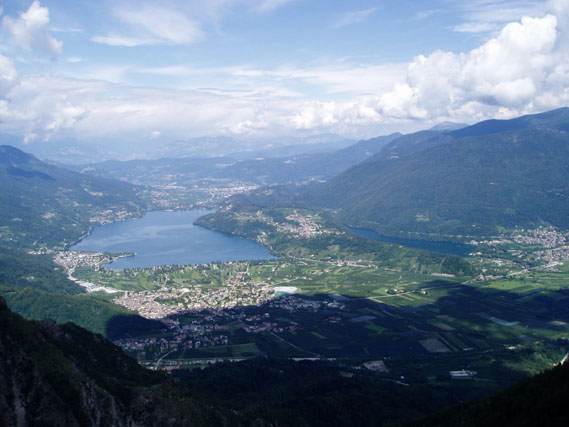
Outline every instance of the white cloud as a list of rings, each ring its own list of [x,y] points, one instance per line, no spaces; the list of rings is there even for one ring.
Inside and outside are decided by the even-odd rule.
[[[140,31],[149,34],[157,39],[173,44],[184,44],[194,42],[200,38],[202,33],[198,25],[194,20],[180,12],[181,10],[169,9],[153,6],[148,6],[135,9],[119,9],[117,12],[120,19]]]
[[[12,61],[12,60],[5,56],[0,55],[0,97],[2,97],[10,91],[17,83],[17,73]]]
[[[202,38],[203,34],[199,24],[183,10],[152,4],[138,5],[122,6],[115,8],[113,12],[122,27],[127,26],[127,33],[118,32],[110,33],[106,35],[98,35],[91,38],[93,42],[115,46],[131,47],[145,45],[156,45],[167,44],[174,45],[194,43]]]
[[[283,67],[275,69],[236,68],[231,72],[235,76],[242,76],[257,81],[261,79],[270,79],[276,84],[296,86],[301,82],[321,87],[325,93],[330,94],[346,93],[353,96],[368,93],[375,93],[389,89],[405,71],[405,64],[394,64],[358,66],[343,64],[301,68],[295,67]]]
[[[413,20],[421,20],[429,18],[441,12],[441,10],[437,9],[426,9],[428,10],[424,10],[416,12],[412,19]]]
[[[459,32],[470,33],[479,33],[493,31],[497,29],[498,25],[493,23],[487,22],[467,22],[452,27],[453,31]]]
[[[377,95],[360,97],[351,102],[329,102],[307,101],[292,121],[295,127],[301,129],[324,129],[340,131],[350,128],[397,122],[433,123],[448,120],[466,122],[473,122],[490,118],[509,118],[519,115],[569,105],[569,51],[567,47],[567,15],[547,15],[542,18],[524,17],[521,21],[508,24],[496,36],[472,51],[458,54],[450,52],[437,51],[427,56],[419,55],[408,65],[404,79],[397,81],[389,91],[378,91]]]
[[[244,89],[259,93],[264,91],[273,94],[293,96],[302,96],[301,87],[313,86],[327,95],[355,96],[365,94],[370,94],[389,90],[392,86],[406,71],[406,64],[397,63],[378,65],[357,65],[341,62],[336,64],[321,65],[300,67],[294,66],[284,66],[276,68],[259,68],[244,64],[240,65],[217,67],[195,67],[187,65],[175,65],[129,70],[133,73],[152,75],[177,79],[181,82],[209,80],[234,89]]]
[[[295,0],[172,0],[160,2],[124,0],[115,4],[111,11],[111,17],[116,21],[114,28],[109,31],[92,36],[91,41],[112,46],[134,47],[139,46],[170,45],[182,45],[198,42],[204,39],[208,30],[214,29],[219,32],[223,19],[236,13],[257,14],[267,14]]]
[[[500,30],[506,24],[516,20],[523,16],[540,16],[544,14],[547,9],[547,2],[532,0],[471,0],[467,2],[460,2],[456,5],[465,22],[452,27],[453,30],[458,32],[481,33],[495,32]]]
[[[19,47],[28,51],[33,50],[43,51],[53,56],[57,56],[61,54],[63,43],[51,36],[49,25],[50,19],[47,7],[42,7],[38,1],[34,1],[26,12],[22,12],[17,20],[6,15],[2,20],[2,27],[9,35],[14,43]]]
[[[93,36],[90,40],[96,43],[112,46],[132,47],[148,45],[156,45],[162,42],[158,39],[154,38],[134,37],[127,37],[119,35],[110,34],[103,36],[99,35],[97,36]]]
[[[263,13],[271,12],[272,11],[289,3],[294,0],[261,0],[260,3],[257,8],[258,12]]]
[[[99,80],[103,82],[108,82],[117,84],[122,83],[126,80],[126,76],[130,73],[132,69],[130,66],[114,65],[98,65],[94,66],[91,66],[78,70],[76,74],[79,74],[81,79],[92,80]]]
[[[343,63],[299,67],[288,66],[266,69],[246,65],[202,68],[182,64],[144,69],[117,66],[92,68],[76,79],[51,77],[18,77],[10,59],[0,55],[0,131],[21,135],[28,141],[49,139],[58,136],[92,139],[112,137],[132,140],[178,138],[218,135],[283,135],[299,132],[334,132],[346,135],[370,136],[387,126],[424,127],[429,123],[447,120],[469,122],[495,117],[503,118],[569,105],[569,50],[567,46],[568,16],[559,2],[559,14],[533,18],[527,17],[507,25],[494,37],[469,52],[457,53],[440,51],[418,56],[410,64],[358,65]],[[125,75],[152,74],[181,81],[203,81],[220,83],[201,90],[183,89],[152,89],[124,86]],[[322,99],[310,98],[310,92],[323,93]]]
[[[82,103],[75,102],[73,91],[85,91],[84,84],[80,82],[63,82],[44,77],[38,78],[23,78],[18,81],[0,102],[0,119],[2,131],[22,135],[26,142],[32,141],[36,139],[46,139],[65,130],[73,128],[88,112]]]
[[[353,11],[347,12],[338,17],[332,25],[331,27],[336,29],[355,24],[363,22],[366,20],[378,10],[378,8],[369,8],[369,9]]]
[[[524,18],[519,22],[510,23],[503,28],[499,34],[478,48],[466,53],[457,54],[439,51],[427,56],[420,55],[409,65],[406,80],[395,85],[392,91],[377,98],[377,110],[385,117],[424,119],[447,118],[470,121],[506,111],[513,115],[565,105],[569,100],[569,81],[568,77],[569,53],[559,47],[558,19],[551,14],[541,18]]]
[[[346,102],[342,103],[334,102],[306,102],[303,106],[299,113],[290,119],[291,124],[297,129],[334,129],[340,133],[349,134],[351,129],[376,123],[381,122],[381,118],[376,110],[362,102]]]
[[[27,141],[48,140],[56,136],[70,136],[80,139],[134,136],[147,138],[165,134],[178,137],[210,136],[213,129],[219,135],[242,134],[255,134],[267,128],[285,130],[287,117],[292,117],[298,109],[298,101],[277,98],[269,99],[246,92],[234,92],[221,95],[202,91],[164,90],[127,87],[99,81],[49,77],[25,77],[16,82],[0,100],[0,131],[20,135]],[[167,132],[156,131],[167,128]]]
[[[51,31],[55,32],[64,33],[83,33],[84,31],[82,28],[78,27],[64,27],[66,28],[58,27],[53,27],[52,26]]]

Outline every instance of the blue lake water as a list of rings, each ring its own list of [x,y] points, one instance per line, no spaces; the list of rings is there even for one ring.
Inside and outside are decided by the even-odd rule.
[[[428,241],[411,239],[395,238],[384,236],[373,230],[356,228],[354,227],[346,227],[351,231],[356,234],[378,241],[396,244],[403,246],[426,250],[446,254],[452,254],[460,256],[468,256],[469,253],[473,251],[474,247],[469,245],[459,243],[435,241]]]
[[[147,213],[141,218],[125,220],[96,227],[92,233],[70,249],[73,250],[111,252],[115,253],[132,252],[136,256],[121,258],[106,266],[113,269],[143,268],[161,265],[188,264],[200,264],[219,261],[232,261],[270,259],[274,258],[265,247],[243,238],[193,225],[194,220],[210,212],[203,210],[192,210],[190,211],[156,211]]]

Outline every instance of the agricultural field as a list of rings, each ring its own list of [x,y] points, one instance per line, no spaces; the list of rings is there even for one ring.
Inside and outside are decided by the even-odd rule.
[[[171,328],[161,336],[139,338],[139,342],[147,344],[127,351],[144,364],[154,365],[160,358],[160,366],[192,366],[218,360],[238,360],[258,356],[335,359],[355,363],[382,359],[391,375],[423,376],[436,382],[453,370],[467,369],[476,372],[474,378],[507,382],[517,375],[533,373],[559,361],[569,349],[569,269],[566,264],[554,271],[531,270],[526,273],[494,280],[476,281],[471,279],[385,270],[372,265],[340,265],[318,260],[302,262],[280,259],[268,261],[213,264],[202,266],[175,266],[127,271],[85,271],[85,277],[107,286],[132,292],[200,286],[212,292],[225,289],[227,284],[260,284],[273,290],[261,304],[238,305],[227,308],[203,306],[199,309],[177,311],[169,316]]]

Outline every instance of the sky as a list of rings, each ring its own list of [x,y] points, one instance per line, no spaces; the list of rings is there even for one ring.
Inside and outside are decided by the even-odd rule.
[[[145,1],[115,0],[12,0],[0,2],[0,134],[11,135],[31,146],[65,140],[87,145],[110,141],[133,148],[200,137],[231,137],[241,141],[335,133],[351,139],[368,138],[396,131],[409,132],[430,127],[444,121],[471,123],[490,118],[508,118],[569,105],[569,1],[460,0],[225,0]]]

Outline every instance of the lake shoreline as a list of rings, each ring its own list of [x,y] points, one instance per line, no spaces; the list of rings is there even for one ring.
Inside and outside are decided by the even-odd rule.
[[[212,212],[211,210],[194,209],[183,211],[148,211],[142,217],[123,220],[94,227],[93,232],[68,250],[120,253],[135,253],[133,257],[117,259],[105,266],[105,268],[114,269],[146,268],[167,265],[193,265],[220,262],[275,259],[267,248],[245,238],[213,230],[194,224],[197,219]]]

